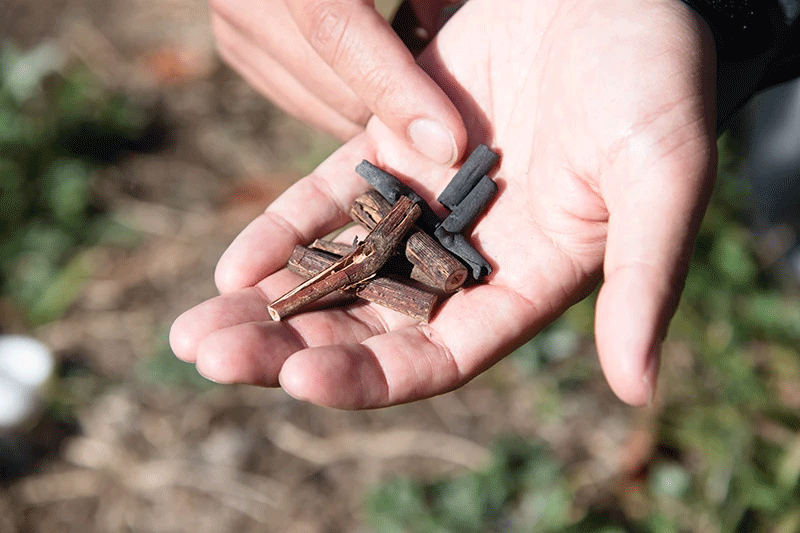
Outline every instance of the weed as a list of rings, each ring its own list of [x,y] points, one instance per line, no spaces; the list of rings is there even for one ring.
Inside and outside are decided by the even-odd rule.
[[[83,252],[99,241],[130,232],[117,226],[106,216],[104,207],[94,191],[98,168],[112,162],[126,150],[132,148],[148,127],[149,116],[122,96],[105,89],[80,66],[67,66],[55,45],[45,43],[28,52],[22,53],[9,44],[3,45],[0,55],[0,293],[24,310],[30,326],[48,322],[62,315],[77,296],[90,268]]]

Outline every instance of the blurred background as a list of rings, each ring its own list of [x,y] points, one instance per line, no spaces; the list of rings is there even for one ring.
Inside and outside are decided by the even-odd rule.
[[[0,332],[39,339],[53,359],[37,365],[50,379],[23,383],[36,355],[0,354],[0,498],[0,532],[431,532],[800,532],[800,308],[795,271],[797,202],[792,204],[791,169],[767,163],[759,131],[774,131],[779,104],[761,102],[743,118],[737,134],[721,138],[720,181],[702,228],[683,299],[665,345],[660,390],[651,408],[629,408],[615,399],[602,378],[592,341],[593,297],[575,307],[533,341],[462,389],[427,401],[377,411],[348,413],[302,404],[278,390],[212,385],[171,355],[166,336],[172,320],[182,311],[215,294],[213,265],[230,240],[279,193],[335,150],[337,143],[278,112],[217,59],[209,30],[205,3],[198,0],[2,0],[0,16]]]

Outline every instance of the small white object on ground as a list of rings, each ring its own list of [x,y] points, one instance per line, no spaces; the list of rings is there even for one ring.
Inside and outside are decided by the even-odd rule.
[[[21,335],[0,335],[0,431],[13,429],[31,421],[38,412],[40,388],[51,378],[55,364],[52,352],[45,344],[33,338]]]

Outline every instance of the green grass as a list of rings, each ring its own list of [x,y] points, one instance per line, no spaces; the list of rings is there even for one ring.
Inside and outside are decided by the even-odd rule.
[[[82,67],[65,65],[56,47],[45,44],[24,53],[5,43],[0,50],[0,294],[20,308],[31,326],[54,320],[63,314],[78,295],[91,267],[84,254],[92,245],[102,241],[130,242],[134,237],[130,231],[112,222],[94,191],[99,169],[112,163],[140,138],[152,119],[123,95],[106,90]]]

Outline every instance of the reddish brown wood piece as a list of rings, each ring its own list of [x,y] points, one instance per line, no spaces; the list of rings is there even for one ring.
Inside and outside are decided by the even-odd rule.
[[[348,289],[339,289],[343,294],[354,294],[360,298],[405,314],[421,321],[429,322],[439,298],[438,294],[410,285],[392,277],[376,276]],[[314,276],[335,262],[338,258],[316,249],[297,246],[287,264],[287,268],[291,271],[306,278]]]
[[[386,262],[406,235],[420,214],[419,206],[406,197],[401,197],[395,204],[390,211],[362,242],[357,245],[351,253],[343,257],[321,272],[274,301],[267,308],[273,320],[279,320],[300,310],[305,306],[337,290],[363,281],[377,272]]]
[[[410,233],[405,246],[405,256],[413,265],[410,276],[413,279],[440,291],[447,292],[453,292],[462,286],[468,277],[468,270],[462,263],[440,245],[438,241],[423,231],[415,228]],[[361,195],[353,202],[350,213],[352,219],[369,229],[375,226],[391,208],[390,204],[376,191],[372,190]]]

